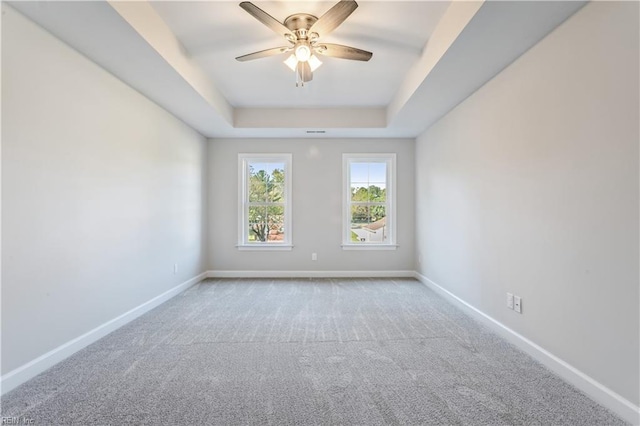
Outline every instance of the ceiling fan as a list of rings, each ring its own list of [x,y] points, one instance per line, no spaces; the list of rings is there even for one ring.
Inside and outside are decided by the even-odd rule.
[[[373,53],[344,45],[319,42],[319,38],[328,34],[340,25],[358,6],[355,0],[341,0],[319,18],[305,13],[296,13],[286,18],[283,24],[249,1],[240,2],[240,7],[262,23],[278,34],[284,37],[288,45],[260,51],[237,57],[237,61],[247,61],[291,52],[291,55],[283,62],[296,73],[298,81],[302,84],[312,80],[314,72],[322,63],[315,54],[332,57],[362,61],[367,61],[371,59]]]

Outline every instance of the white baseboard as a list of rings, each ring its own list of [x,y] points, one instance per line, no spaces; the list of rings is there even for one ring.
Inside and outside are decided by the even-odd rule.
[[[609,409],[627,421],[634,425],[640,424],[640,408],[626,399],[538,345],[476,308],[423,275],[415,271],[415,278],[422,282],[426,286],[486,325],[513,344],[528,354],[565,380],[586,394],[598,403]]]
[[[64,344],[17,368],[2,376],[0,380],[0,394],[6,393],[89,345],[168,300],[200,281],[206,278],[207,273],[205,272],[167,291],[115,318]]]
[[[367,278],[414,277],[414,271],[397,270],[395,271],[306,271],[302,270],[296,271],[258,271],[236,270],[212,270],[207,272],[208,278]]]

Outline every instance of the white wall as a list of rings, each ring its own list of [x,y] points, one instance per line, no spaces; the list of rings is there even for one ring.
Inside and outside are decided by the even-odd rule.
[[[205,214],[206,140],[177,119],[4,4],[2,22],[2,372],[6,373],[155,297],[205,270]],[[173,273],[174,262],[179,264],[178,274]]]
[[[416,148],[417,255],[423,257],[418,270],[439,285],[539,345],[636,405],[639,401],[639,350],[638,147],[639,135],[638,2],[595,2],[590,3],[419,137]],[[507,291],[523,297],[523,315],[505,308]]]
[[[412,271],[414,267],[414,250],[415,246],[413,226],[414,208],[413,198],[414,190],[414,141],[409,139],[370,139],[366,140],[348,139],[262,139],[214,139],[209,141],[209,268],[215,271]],[[240,251],[236,250],[238,215],[238,153],[292,153],[293,193],[293,250],[273,252]],[[342,153],[393,152],[397,153],[397,239],[398,249],[394,251],[342,251]],[[318,256],[318,261],[312,261],[310,255],[315,252]]]

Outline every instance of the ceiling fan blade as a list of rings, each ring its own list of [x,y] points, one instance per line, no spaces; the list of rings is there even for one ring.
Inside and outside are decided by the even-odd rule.
[[[300,78],[300,80],[304,83],[312,80],[313,79],[313,75],[310,66],[308,62],[299,62],[298,65],[298,74]]]
[[[318,45],[314,49],[316,53],[327,56],[352,60],[365,61],[369,61],[373,54],[367,51],[352,47],[337,44],[323,43]]]
[[[284,46],[282,47],[272,48],[248,54],[242,56],[236,57],[236,61],[237,60],[242,62],[262,58],[272,56],[286,52],[292,50],[290,47]]]
[[[280,22],[264,11],[250,2],[244,1],[239,4],[241,8],[242,8],[259,21],[281,36],[283,36],[286,34],[291,34],[291,31]]]
[[[309,30],[310,33],[315,32],[321,36],[325,36],[339,26],[359,5],[353,0],[341,0],[317,20]]]

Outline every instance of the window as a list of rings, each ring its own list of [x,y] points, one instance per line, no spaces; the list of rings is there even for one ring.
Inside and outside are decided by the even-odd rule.
[[[344,194],[343,249],[395,249],[395,154],[343,154]]]
[[[239,226],[239,249],[272,249],[291,250],[291,154],[239,154],[240,191],[239,200],[240,221]]]

